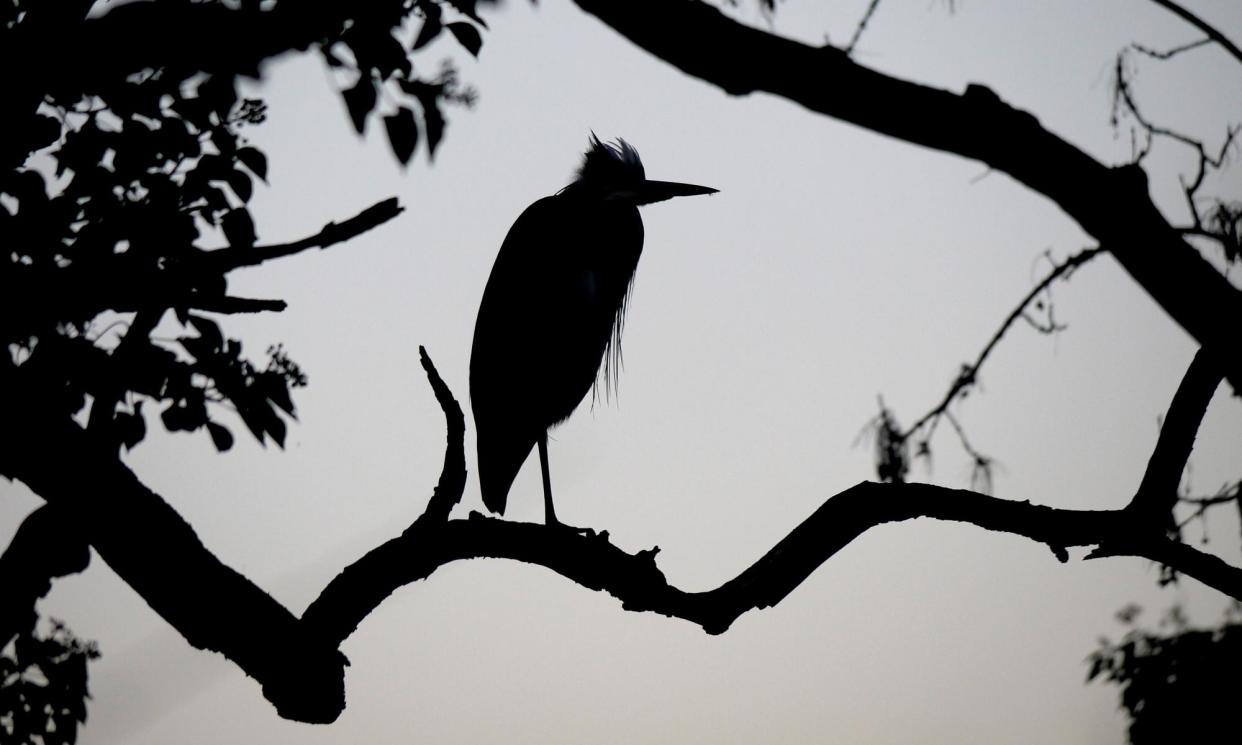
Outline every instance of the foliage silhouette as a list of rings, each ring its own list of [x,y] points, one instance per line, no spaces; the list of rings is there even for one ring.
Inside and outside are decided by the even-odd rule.
[[[45,635],[27,631],[17,635],[0,656],[0,742],[4,745],[70,745],[76,741],[79,725],[87,722],[86,701],[89,696],[87,684],[87,661],[99,656],[95,645],[76,639],[61,622],[53,620],[51,633]]]
[[[392,198],[291,244],[263,245],[248,206],[256,183],[268,179],[267,155],[246,141],[245,131],[265,120],[265,102],[237,95],[238,76],[256,76],[264,59],[313,47],[346,85],[341,96],[359,133],[377,116],[377,92],[404,102],[384,123],[397,160],[408,164],[421,141],[429,157],[435,154],[445,126],[444,105],[471,103],[474,92],[460,84],[450,63],[416,75],[409,38],[420,21],[419,47],[447,29],[470,54],[478,55],[482,42],[475,0],[316,4],[299,7],[254,2],[130,3],[93,13],[91,1],[50,4],[19,0],[0,7],[0,58],[10,70],[20,68],[9,93],[11,132],[0,144],[0,230],[9,248],[0,264],[0,386],[18,427],[31,430],[30,420],[68,424],[81,416],[93,455],[112,461],[144,440],[151,412],[168,432],[206,432],[218,450],[229,450],[235,436],[214,412],[233,410],[256,440],[282,446],[295,409],[291,391],[306,384],[307,377],[279,343],[256,363],[221,326],[222,315],[283,310],[283,301],[229,295],[228,272],[306,250],[338,244],[393,218],[402,210]],[[51,578],[83,569],[89,559],[79,528],[85,515],[49,505],[28,518],[0,561],[11,600],[0,609],[0,646],[17,639],[21,669],[60,670],[65,653],[85,670],[85,653],[59,651],[57,640],[72,639],[62,625],[46,640],[33,637],[35,601],[47,592]],[[26,471],[59,467],[49,454],[9,452],[0,457],[0,473],[11,479]],[[81,685],[39,688],[54,710],[78,712],[85,682]],[[93,63],[84,67],[47,51],[67,48]],[[72,741],[75,729],[57,719],[56,736]]]
[[[1099,679],[1120,686],[1122,706],[1130,713],[1129,739],[1133,745],[1216,740],[1238,731],[1235,703],[1239,665],[1242,661],[1242,624],[1238,621],[1236,608],[1220,627],[1213,629],[1190,629],[1176,605],[1160,625],[1168,630],[1150,630],[1135,626],[1116,643],[1101,638],[1100,648],[1090,655],[1088,681]],[[1118,615],[1124,623],[1132,624],[1138,608],[1128,608]]]

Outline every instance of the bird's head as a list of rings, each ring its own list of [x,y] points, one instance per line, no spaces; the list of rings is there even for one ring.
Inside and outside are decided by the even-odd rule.
[[[623,139],[618,138],[615,142],[604,142],[592,133],[589,145],[571,188],[609,200],[622,201],[637,205],[643,205],[665,200],[678,196],[709,194],[717,192],[714,188],[674,182],[648,180],[640,157],[636,149]]]

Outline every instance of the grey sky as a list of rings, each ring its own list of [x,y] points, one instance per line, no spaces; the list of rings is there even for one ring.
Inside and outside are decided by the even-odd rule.
[[[1050,202],[973,162],[893,141],[766,96],[734,99],[653,59],[568,3],[547,0],[535,8],[518,1],[486,16],[492,28],[477,64],[446,44],[482,97],[474,111],[453,111],[446,139],[430,168],[421,150],[408,172],[396,167],[380,130],[356,139],[328,74],[316,59],[274,63],[261,87],[271,117],[251,138],[270,154],[270,183],[252,202],[262,240],[295,239],[393,194],[408,208],[400,218],[351,243],[247,272],[233,282],[237,294],[288,299],[288,312],[227,323],[255,353],[280,340],[310,376],[286,450],[264,450],[241,435],[232,453],[216,456],[208,438],[154,434],[128,459],[143,479],[180,510],[216,554],[299,613],[341,566],[397,532],[420,512],[441,468],[443,421],[416,359],[422,343],[463,405],[474,312],[497,247],[520,210],[568,181],[591,131],[635,144],[651,177],[714,185],[720,194],[645,207],[647,238],[627,321],[619,402],[582,408],[552,436],[550,461],[560,518],[606,530],[626,549],[661,546],[659,565],[677,586],[708,589],[738,573],[832,494],[874,475],[870,448],[853,444],[883,396],[905,422],[926,411],[1045,268],[1042,251],[1061,258],[1090,243]],[[102,645],[83,745],[264,742],[749,743],[1122,743],[1124,724],[1114,688],[1084,685],[1084,658],[1101,632],[1119,634],[1112,612],[1135,600],[1153,617],[1172,602],[1188,603],[1196,620],[1214,623],[1224,603],[1192,582],[1157,591],[1154,568],[1138,560],[1058,563],[1044,546],[966,526],[920,522],[878,528],[845,549],[778,607],[745,616],[726,635],[710,638],[688,623],[622,611],[617,602],[538,568],[494,561],[452,565],[389,599],[346,644],[348,708],[336,724],[320,728],[283,721],[233,663],[191,649],[97,559],[86,574],[60,581],[41,608]],[[1163,411],[1195,347],[1109,256],[1054,288],[1057,316],[1071,328],[1053,339],[1018,326],[983,371],[984,390],[958,410],[975,444],[1000,460],[996,495],[1067,507],[1120,507],[1139,481]],[[883,71],[956,90],[979,81],[1101,161],[1125,161],[1131,144],[1108,126],[1113,54],[1132,39],[1160,48],[1196,39],[1193,29],[1144,0],[1013,2],[888,2],[874,18],[857,57]],[[1242,121],[1242,65],[1205,48],[1164,66],[1143,62],[1136,89],[1152,114],[1216,143],[1227,122]],[[1236,476],[1242,421],[1238,403],[1218,393],[1192,457],[1194,487],[1205,492]],[[813,42],[846,40],[867,2],[813,3],[785,3],[773,21],[776,31]],[[1192,166],[1185,153],[1163,144],[1150,160],[1153,194],[1175,221],[1185,216],[1175,174]],[[948,434],[937,440],[935,469],[913,477],[966,487],[970,466]],[[531,460],[510,492],[508,518],[542,520],[537,466]],[[39,500],[8,483],[0,507],[0,542]],[[1238,39],[1242,7],[1233,0],[1185,3]],[[1210,548],[1237,559],[1237,521],[1215,520]],[[1214,189],[1238,197],[1242,182],[1235,168]],[[461,511],[482,507],[472,478]]]

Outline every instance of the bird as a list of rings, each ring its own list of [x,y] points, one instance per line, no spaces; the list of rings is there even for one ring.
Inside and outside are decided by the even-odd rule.
[[[644,227],[637,207],[677,197],[717,193],[712,187],[647,179],[638,151],[623,139],[603,143],[593,132],[574,179],[557,193],[536,200],[519,215],[501,245],[482,295],[475,325],[469,367],[470,398],[475,421],[480,487],[485,507],[503,516],[511,484],[535,445],[539,448],[546,524],[559,526],[552,500],[547,451],[547,431],[566,420],[595,386],[603,385],[606,396],[616,384],[620,365],[620,341],[629,296],[644,240]]]

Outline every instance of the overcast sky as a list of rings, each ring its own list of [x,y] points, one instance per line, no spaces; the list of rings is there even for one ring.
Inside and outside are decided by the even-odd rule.
[[[444,422],[416,359],[422,343],[464,406],[474,313],[497,248],[521,209],[568,182],[592,131],[635,144],[651,177],[713,185],[720,194],[645,207],[647,241],[627,319],[619,402],[582,408],[551,437],[551,469],[561,519],[606,530],[627,550],[660,546],[659,565],[678,587],[707,590],[734,576],[833,494],[874,475],[870,448],[857,440],[882,395],[906,424],[928,409],[1048,264],[1092,244],[1052,203],[974,162],[890,140],[765,95],[733,99],[649,56],[566,1],[512,2],[486,15],[491,28],[477,63],[448,42],[416,60],[426,66],[452,54],[482,96],[474,110],[452,110],[446,138],[432,165],[421,150],[408,171],[396,166],[380,129],[355,137],[331,76],[317,59],[289,58],[265,67],[269,121],[249,134],[270,156],[270,183],[252,202],[262,241],[293,240],[395,194],[407,208],[403,216],[353,242],[237,275],[235,294],[288,299],[288,312],[226,323],[256,355],[279,340],[310,375],[284,452],[245,439],[218,456],[207,437],[154,433],[127,459],[139,475],[185,515],[211,550],[299,614],[342,566],[398,532],[422,510],[441,468]],[[1133,558],[1059,564],[1044,545],[971,527],[925,521],[880,527],[851,544],[776,608],[744,615],[726,635],[711,638],[687,622],[622,611],[618,602],[539,568],[494,560],[454,564],[392,596],[346,641],[348,710],[331,727],[284,722],[231,661],[193,650],[97,558],[87,573],[59,581],[41,609],[101,646],[83,745],[182,743],[748,743],[1123,743],[1125,722],[1115,688],[1082,684],[1099,634],[1121,634],[1113,612],[1136,600],[1152,622],[1172,603],[1186,603],[1199,623],[1217,622],[1224,601],[1191,581],[1158,591],[1155,567]],[[1164,410],[1195,348],[1191,340],[1106,256],[1054,288],[1057,318],[1070,328],[1053,339],[1017,326],[983,370],[983,390],[957,410],[974,443],[999,461],[996,496],[1072,508],[1121,507],[1139,482]],[[1098,159],[1115,164],[1129,158],[1130,139],[1109,126],[1113,55],[1130,40],[1161,48],[1197,39],[1195,31],[1147,0],[1008,2],[888,2],[875,15],[856,58],[885,72],[954,90],[979,81]],[[1206,47],[1164,65],[1142,61],[1135,88],[1152,117],[1218,143],[1227,122],[1242,121],[1242,64]],[[1192,456],[1194,490],[1208,493],[1238,475],[1242,409],[1220,391]],[[771,21],[776,31],[810,42],[846,41],[867,3],[790,0]],[[1176,176],[1192,167],[1188,154],[1163,143],[1149,162],[1154,197],[1175,222],[1186,218]],[[935,443],[934,471],[917,466],[913,478],[967,487],[970,463],[946,432]],[[543,520],[537,461],[530,461],[511,490],[507,518]],[[0,543],[40,501],[19,485],[1,484]],[[1184,3],[1241,39],[1242,7],[1235,0]],[[1212,522],[1208,548],[1238,560],[1237,520]],[[1238,199],[1242,183],[1236,168],[1211,187]],[[459,514],[482,509],[473,473]],[[768,24],[742,0],[747,21]]]

